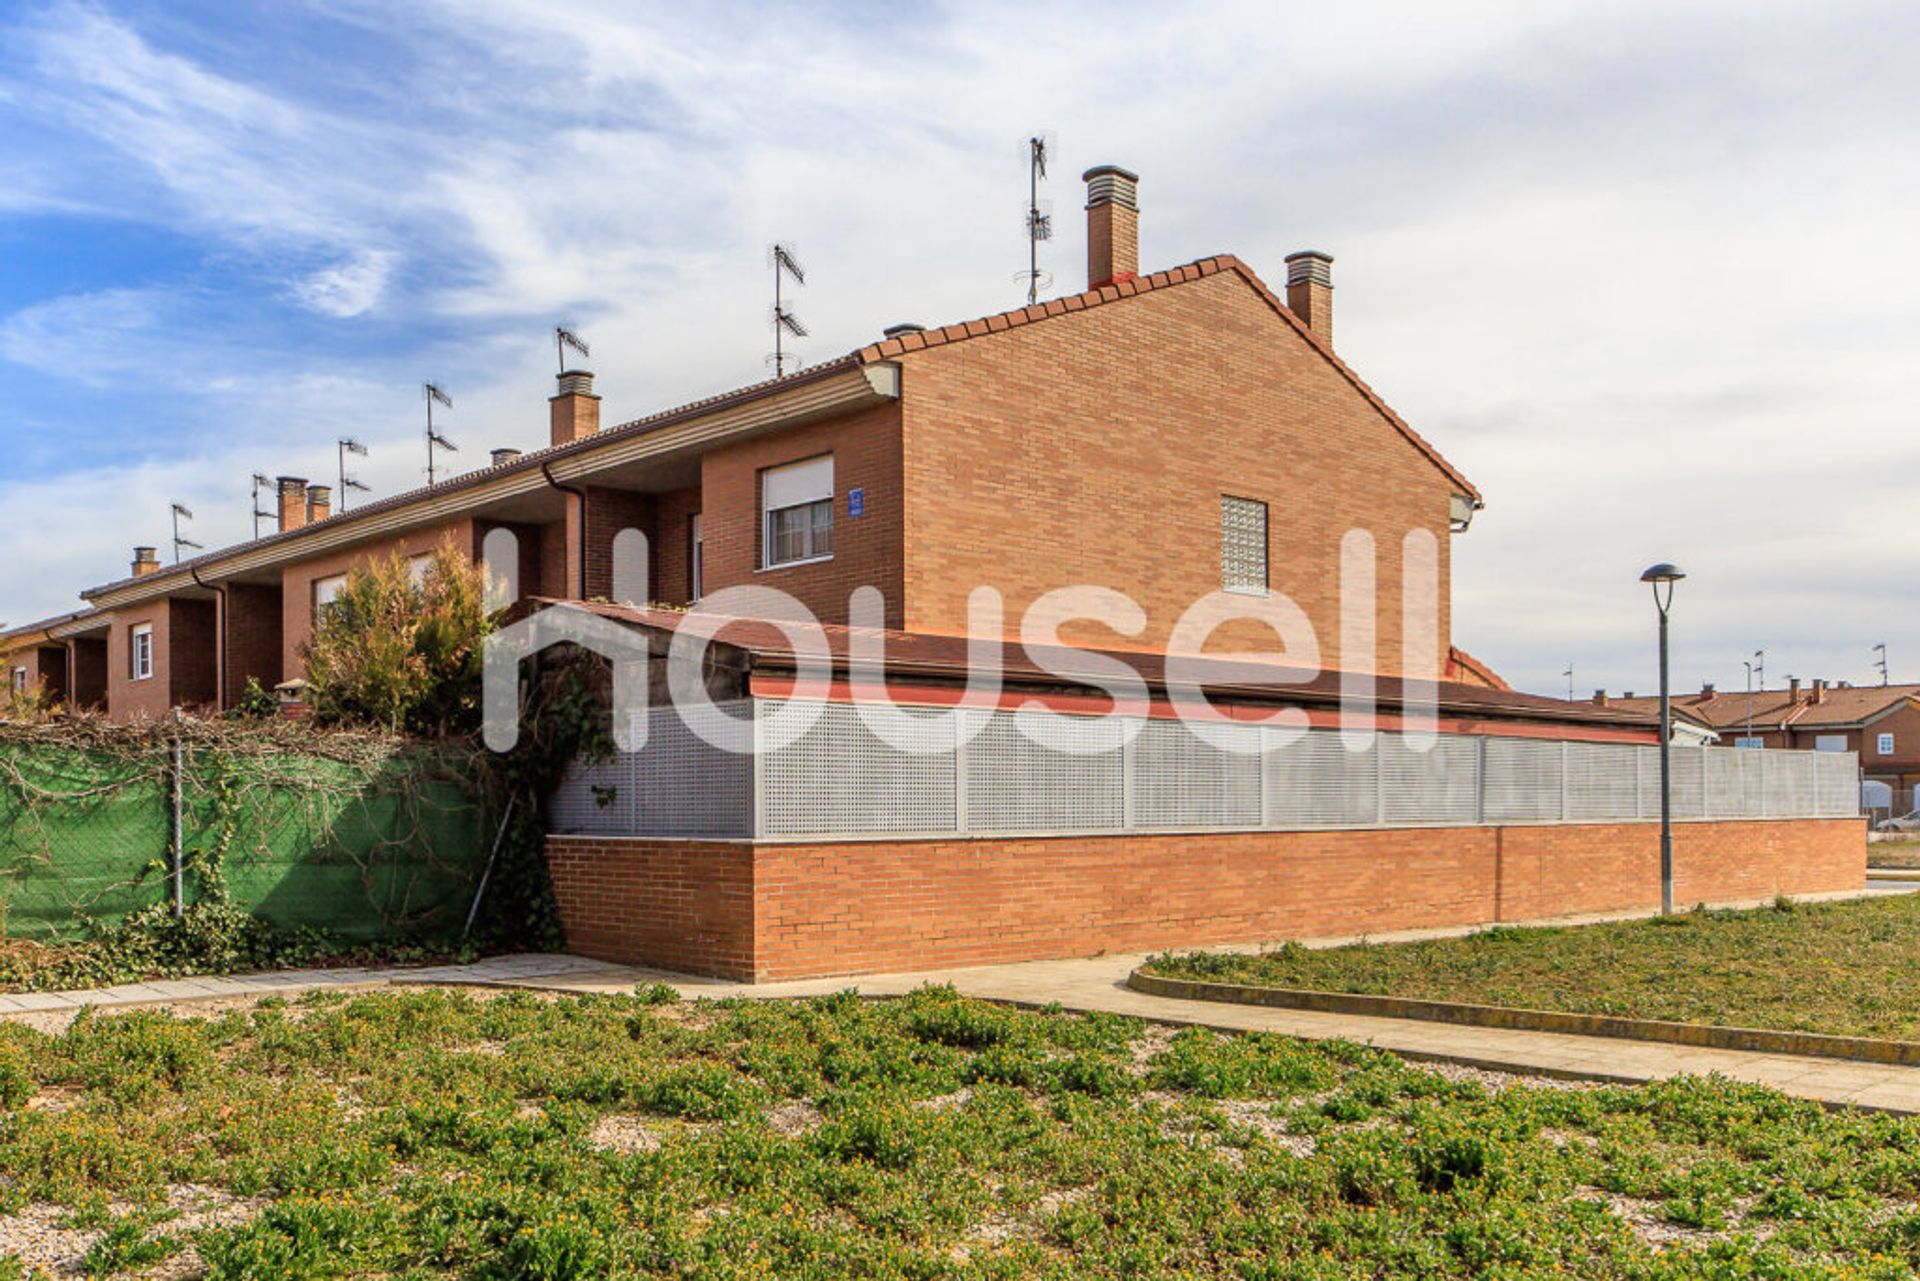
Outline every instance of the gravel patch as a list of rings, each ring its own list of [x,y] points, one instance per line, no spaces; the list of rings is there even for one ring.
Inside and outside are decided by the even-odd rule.
[[[72,1208],[40,1202],[0,1219],[0,1253],[15,1255],[30,1276],[37,1270],[59,1276],[83,1276],[85,1253],[106,1233],[104,1228],[70,1228]],[[236,1226],[255,1217],[266,1203],[263,1199],[240,1199],[220,1188],[189,1184],[170,1187],[164,1205],[174,1216],[152,1229],[155,1236],[182,1237],[204,1229]],[[140,1275],[153,1278],[183,1278],[203,1275],[205,1269],[194,1247],[190,1243],[178,1253]],[[109,1213],[120,1218],[142,1207],[118,1201],[109,1207]]]
[[[596,1149],[626,1155],[654,1151],[660,1147],[660,1139],[641,1117],[630,1114],[608,1114],[600,1118],[588,1136],[588,1144]]]

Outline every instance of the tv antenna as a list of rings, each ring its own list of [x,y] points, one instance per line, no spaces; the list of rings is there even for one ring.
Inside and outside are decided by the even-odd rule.
[[[426,407],[427,478],[429,486],[435,483],[436,474],[435,461],[435,448],[457,453],[457,446],[434,428],[433,420],[433,407],[436,402],[451,409],[453,403],[449,395],[435,383],[428,382],[423,384]]]
[[[774,278],[774,299],[772,319],[776,347],[773,357],[776,378],[784,375],[786,358],[785,341],[786,337],[807,337],[810,333],[794,314],[785,309],[782,292],[782,278],[789,275],[796,284],[804,286],[806,282],[804,269],[795,257],[792,246],[776,242],[771,248],[770,255]]]
[[[368,492],[370,487],[346,473],[346,459],[349,454],[364,457],[369,454],[368,447],[351,437],[338,439],[337,446],[338,459],[339,505],[342,514],[347,510],[347,498],[349,490]]]
[[[573,331],[564,326],[555,326],[555,335],[560,374],[568,373],[567,349],[571,348],[579,353],[583,358],[590,357],[590,349],[587,343]]]
[[[253,524],[253,536],[256,541],[260,538],[260,522],[264,519],[278,520],[278,511],[261,509],[260,496],[263,489],[273,493],[276,487],[274,481],[263,474],[255,472],[251,477],[251,501]]]
[[[1016,280],[1023,280],[1028,284],[1027,299],[1028,305],[1036,304],[1041,289],[1052,285],[1051,275],[1038,269],[1037,256],[1039,242],[1051,240],[1053,233],[1050,201],[1042,203],[1038,195],[1038,182],[1047,177],[1047,167],[1051,151],[1055,150],[1055,142],[1050,133],[1038,133],[1029,137],[1023,145],[1029,168],[1029,200],[1025,215],[1025,225],[1029,248],[1029,267],[1025,272],[1016,274]]]
[[[1570,662],[1569,667],[1561,674],[1567,678],[1567,687],[1568,691],[1567,700],[1570,703],[1574,701],[1574,679],[1575,673],[1573,664]]]
[[[1873,647],[1874,652],[1877,656],[1874,665],[1880,673],[1882,687],[1889,685],[1889,672],[1887,660],[1887,646],[1882,642]]]
[[[189,548],[197,551],[203,549],[203,545],[181,534],[180,523],[182,519],[193,520],[193,513],[189,507],[175,501],[171,505],[172,533],[174,563],[179,564],[182,548]]]

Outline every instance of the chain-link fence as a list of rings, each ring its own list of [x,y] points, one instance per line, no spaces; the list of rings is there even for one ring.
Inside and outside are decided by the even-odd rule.
[[[176,856],[184,901],[229,900],[276,925],[321,927],[346,940],[366,941],[459,927],[484,862],[490,833],[469,752],[364,739],[307,752],[247,742],[241,734],[199,731],[175,739],[156,729],[146,734],[92,736],[68,742],[48,734],[0,735],[0,937],[46,939],[75,936],[89,920],[109,920],[174,898]]]

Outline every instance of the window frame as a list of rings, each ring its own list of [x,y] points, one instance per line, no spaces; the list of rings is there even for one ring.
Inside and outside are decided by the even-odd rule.
[[[826,453],[762,469],[760,475],[761,541],[759,570],[766,571],[831,561],[834,556],[834,525],[838,491],[833,454]],[[768,498],[769,481],[780,473],[825,463],[828,475],[826,496],[773,507]],[[804,513],[804,522],[797,532],[804,541],[804,548],[799,555],[783,558],[778,556],[777,518],[793,513]]]
[[[345,587],[348,577],[346,572],[314,578],[310,585],[310,601],[312,621],[316,626],[324,615],[325,611],[331,608],[339,593]],[[322,589],[331,584],[336,585],[332,596],[325,600],[321,599]]]
[[[129,631],[129,679],[133,681],[144,681],[152,678],[154,674],[154,625],[150,622],[132,624]]]
[[[1876,746],[1878,756],[1892,756],[1895,752],[1896,739],[1892,732],[1882,732],[1877,735]]]
[[[1220,496],[1220,519],[1221,559],[1220,576],[1221,590],[1231,594],[1263,597],[1271,595],[1270,561],[1271,525],[1271,507],[1266,501],[1223,492]],[[1255,586],[1249,581],[1234,581],[1232,556],[1237,548],[1231,536],[1233,529],[1233,513],[1236,503],[1259,512],[1259,585]]]
[[[28,669],[23,666],[14,666],[11,673],[11,689],[17,695],[23,695],[28,689]]]

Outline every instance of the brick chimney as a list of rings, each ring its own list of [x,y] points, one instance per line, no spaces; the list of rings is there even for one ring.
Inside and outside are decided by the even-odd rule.
[[[1302,250],[1287,256],[1287,306],[1297,317],[1331,347],[1333,337],[1332,312],[1331,256],[1318,250]]]
[[[1800,700],[1801,681],[1797,678],[1790,678],[1789,683],[1789,696],[1790,704],[1797,704]]]
[[[1716,692],[1716,688],[1714,684],[1710,682],[1703,682],[1700,695],[1700,703],[1710,702],[1715,696]]]
[[[331,513],[331,487],[323,485],[308,485],[306,489],[306,509],[305,522],[309,524],[328,519]]]
[[[497,468],[517,460],[522,455],[522,451],[516,448],[504,447],[490,450],[491,466]]]
[[[277,478],[277,487],[279,526],[280,532],[287,532],[301,527],[306,523],[307,507],[306,478],[282,476]]]
[[[593,393],[593,374],[587,371],[571,370],[558,374],[558,393],[550,399],[551,423],[551,444],[557,446],[595,434],[600,427],[600,397]]]
[[[144,577],[157,572],[161,567],[157,557],[157,548],[148,546],[138,546],[133,549],[134,555],[131,567],[131,576],[137,578]]]
[[[1087,170],[1082,177],[1087,186],[1087,219],[1088,290],[1133,279],[1139,273],[1137,185],[1138,175],[1114,165],[1101,165]]]
[[[1597,706],[1604,707],[1609,705],[1610,700],[1607,690],[1603,689],[1599,689],[1595,691],[1592,702]]]
[[[1812,686],[1810,702],[1815,705],[1823,704],[1826,700],[1827,688],[1827,681],[1823,679],[1817,679],[1812,682]]]

